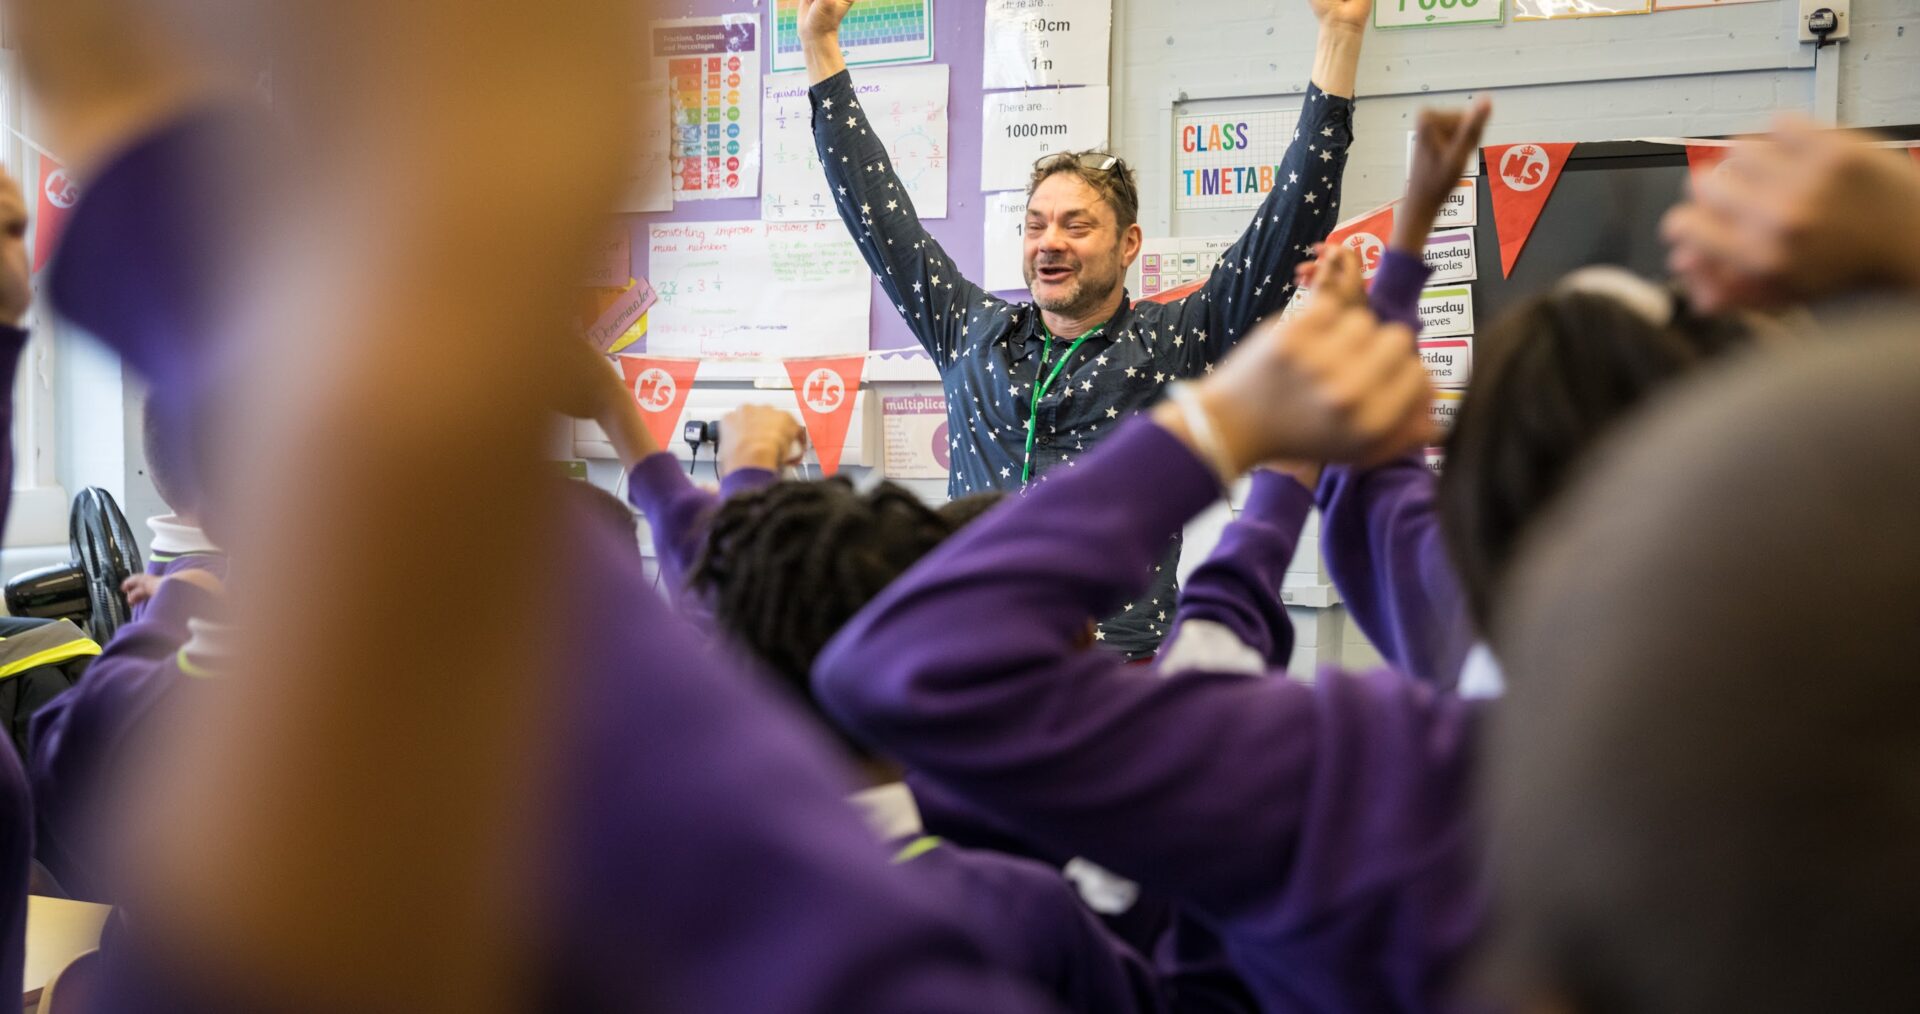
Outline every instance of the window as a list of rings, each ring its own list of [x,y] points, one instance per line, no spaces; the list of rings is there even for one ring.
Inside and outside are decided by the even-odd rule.
[[[19,363],[13,395],[14,413],[11,437],[14,461],[12,500],[4,540],[5,548],[66,544],[68,497],[57,475],[53,324],[36,303],[24,323],[34,334]],[[40,159],[22,135],[33,136],[15,52],[0,50],[0,161],[25,190],[29,216],[36,212]]]

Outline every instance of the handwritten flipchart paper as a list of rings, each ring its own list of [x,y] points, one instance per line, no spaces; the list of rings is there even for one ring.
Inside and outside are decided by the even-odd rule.
[[[784,358],[865,353],[869,342],[871,273],[844,227],[838,220],[795,223],[744,222],[663,224],[650,227],[650,276],[659,300],[649,313],[649,354],[714,358],[773,357]]]

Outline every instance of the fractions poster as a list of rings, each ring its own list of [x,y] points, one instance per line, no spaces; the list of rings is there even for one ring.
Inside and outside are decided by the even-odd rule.
[[[933,57],[933,20],[930,0],[860,0],[847,14],[838,33],[847,65],[853,67],[930,61]],[[774,12],[774,48],[771,67],[775,71],[801,70],[805,65],[798,27],[800,0],[777,0]]]
[[[1302,186],[1302,181],[1290,178],[1280,167],[1299,119],[1299,109],[1271,109],[1240,112],[1180,116],[1175,129],[1175,189],[1177,210],[1224,210],[1257,208],[1271,189]]]
[[[1023,191],[1007,191],[985,195],[985,276],[981,283],[987,290],[997,292],[1026,290],[1027,284],[1024,275],[1024,230],[1027,199]]]
[[[637,89],[641,128],[639,132],[634,176],[619,211],[635,213],[668,212],[673,208],[673,166],[667,81],[661,80],[642,83]]]
[[[882,397],[884,472],[889,479],[944,479],[948,477],[951,461],[950,437],[944,396],[938,393]]]
[[[838,221],[799,223],[732,222],[655,225],[649,231],[649,276],[658,298],[649,315],[649,354],[713,358],[772,357],[785,358],[866,353],[868,345],[871,276],[852,239]]]
[[[867,121],[884,145],[916,211],[923,220],[946,218],[948,211],[948,102],[949,68],[943,64],[875,69],[861,73],[852,79]],[[761,217],[769,221],[836,220],[837,212],[814,143],[806,73],[768,75],[765,90],[765,175]]]
[[[672,187],[676,201],[753,197],[758,194],[760,151],[759,106],[761,79],[758,15],[744,14],[656,22],[653,27],[653,53],[658,73],[668,82],[672,120],[671,141]]]
[[[983,86],[991,90],[1068,85],[1103,85],[1108,83],[1113,0],[986,0]]]
[[[1103,148],[1108,137],[1109,89],[1105,86],[986,94],[984,101],[981,186],[984,191],[1025,190],[1036,161],[1057,153]]]
[[[1144,244],[1139,262],[1140,274],[1138,297],[1146,298],[1207,279],[1225,251],[1239,238],[1236,234],[1199,237],[1151,239]]]

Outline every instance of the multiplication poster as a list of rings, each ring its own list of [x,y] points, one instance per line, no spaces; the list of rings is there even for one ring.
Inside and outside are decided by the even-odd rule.
[[[672,124],[670,156],[674,199],[681,202],[758,196],[761,136],[760,123],[761,75],[760,27],[756,15],[746,14],[654,22],[652,33],[656,76],[667,80]]]

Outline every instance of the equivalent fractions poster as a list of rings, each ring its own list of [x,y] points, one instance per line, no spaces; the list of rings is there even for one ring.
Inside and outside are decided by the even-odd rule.
[[[990,93],[984,96],[981,190],[985,191],[1024,190],[1037,160],[1064,152],[1098,149],[1106,146],[1108,134],[1109,90],[1105,85],[1096,87],[1033,90],[1021,92]]]
[[[989,90],[1069,85],[1108,85],[1112,16],[1112,0],[986,0],[983,86]]]
[[[853,82],[868,125],[882,141],[920,219],[944,219],[948,213],[949,144],[948,117],[949,69],[945,64],[874,69],[857,75]],[[836,219],[836,205],[820,164],[812,130],[806,74],[768,75],[765,90],[765,174],[761,216],[770,222]]]
[[[672,118],[671,143],[672,187],[676,201],[721,199],[757,196],[760,171],[760,107],[761,75],[758,16],[749,14],[655,22],[653,28],[653,53],[657,74],[668,82]]]
[[[649,313],[649,354],[723,359],[755,357],[789,358],[866,353],[868,348],[871,274],[843,225],[836,221],[796,223],[734,222],[652,225],[649,238],[650,276],[658,300]]]
[[[846,15],[838,32],[846,64],[854,67],[931,61],[934,57],[931,0],[860,0]],[[774,46],[771,68],[780,72],[804,69],[805,61],[798,30],[800,0],[777,0],[774,11]]]
[[[1282,170],[1282,163],[1299,119],[1299,109],[1269,109],[1238,112],[1180,116],[1175,129],[1175,189],[1177,210],[1217,210],[1258,208],[1268,193],[1276,187],[1286,189],[1303,185]]]

